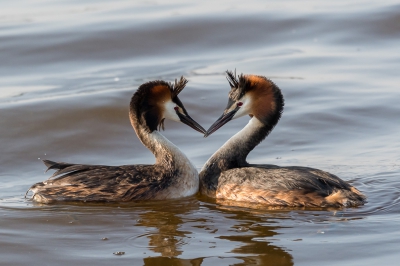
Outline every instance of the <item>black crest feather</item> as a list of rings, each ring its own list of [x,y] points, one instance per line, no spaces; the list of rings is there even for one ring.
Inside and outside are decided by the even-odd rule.
[[[189,81],[182,76],[181,77],[179,80],[179,82],[176,78],[174,83],[170,83],[170,87],[172,95],[172,98],[178,97],[177,96],[185,87],[188,82]]]
[[[226,73],[227,75],[227,79],[229,83],[231,88],[231,92],[229,94],[229,98],[231,98],[231,100],[237,100],[241,98],[250,88],[250,83],[243,74],[237,75],[236,74],[236,69],[235,72],[227,70]]]
[[[226,71],[227,77],[226,77],[229,83],[231,88],[238,88],[239,84],[239,82],[237,78],[236,77],[236,68],[234,74],[233,71],[229,71],[229,70]]]

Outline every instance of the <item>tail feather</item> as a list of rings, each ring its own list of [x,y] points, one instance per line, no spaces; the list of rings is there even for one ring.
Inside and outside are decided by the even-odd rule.
[[[45,165],[46,165],[47,169],[45,173],[49,170],[56,170],[53,174],[53,175],[48,178],[48,180],[57,176],[70,173],[71,174],[81,171],[87,170],[91,168],[91,166],[89,165],[75,164],[60,162],[56,162],[49,160],[42,160]],[[34,198],[40,188],[46,186],[47,182],[47,181],[43,182],[39,182],[33,185],[29,188],[25,194],[25,199],[30,191],[34,192],[33,193],[32,198]]]
[[[46,172],[51,169],[63,169],[67,167],[71,166],[74,164],[70,164],[61,162],[56,162],[48,160],[42,160],[44,164],[45,164],[47,168],[48,167],[46,171],[44,172]]]
[[[63,174],[72,173],[79,171],[90,169],[90,167],[86,165],[74,164],[68,164],[70,165],[63,167],[65,168],[60,168],[55,172],[53,174],[50,178],[52,178]]]
[[[43,160],[43,163],[48,167],[46,171],[44,172],[46,172],[49,170],[56,170],[53,174],[49,179],[50,179],[59,175],[63,174],[77,171],[86,169],[89,166],[77,164],[73,164],[61,162],[56,162],[48,160]]]

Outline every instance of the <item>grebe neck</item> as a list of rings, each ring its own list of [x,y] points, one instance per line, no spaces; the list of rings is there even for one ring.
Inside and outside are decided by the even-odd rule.
[[[173,170],[181,168],[179,164],[185,162],[185,163],[190,162],[184,153],[176,146],[159,132],[155,129],[153,132],[149,132],[147,128],[140,124],[131,114],[130,116],[132,125],[139,139],[145,147],[147,147],[154,155],[156,159],[155,165],[162,165],[166,168]]]
[[[270,126],[263,123],[255,117],[252,117],[247,125],[241,130],[233,136],[220,148],[213,154],[203,167],[200,174],[200,179],[202,179],[202,183],[213,184],[218,182],[218,177],[220,173],[229,169],[236,168],[245,167],[249,165],[246,160],[248,155],[270,132],[274,125]]]

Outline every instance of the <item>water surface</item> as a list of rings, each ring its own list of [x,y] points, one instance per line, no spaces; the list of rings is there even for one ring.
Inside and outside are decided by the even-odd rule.
[[[399,258],[400,187],[399,90],[400,5],[391,1],[338,1],[334,3],[285,1],[276,2],[248,1],[197,2],[171,1],[167,4],[155,1],[78,1],[20,1],[0,3],[0,139],[2,154],[0,158],[0,265],[128,265],[339,265],[396,265]],[[199,196],[175,201],[104,205],[39,205],[23,198],[28,187],[49,177],[40,159],[48,159],[76,163],[117,165],[155,162],[153,156],[139,141],[130,125],[127,114],[130,97],[139,85],[146,81],[157,79],[171,81],[183,75],[191,81],[180,97],[191,116],[207,129],[226,107],[228,87],[224,74],[227,69],[267,76],[281,88],[286,102],[283,117],[269,137],[249,155],[249,162],[316,167],[334,173],[358,188],[368,196],[368,203],[363,207],[344,209],[290,209],[272,210],[222,206]],[[184,125],[169,121],[163,134],[183,150],[199,169],[215,150],[247,123],[247,117],[231,122],[206,139]]]

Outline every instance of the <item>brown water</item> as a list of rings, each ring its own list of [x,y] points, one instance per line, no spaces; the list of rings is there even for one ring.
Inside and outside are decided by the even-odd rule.
[[[143,1],[20,1],[3,1],[0,5],[0,176],[0,265],[301,265],[398,265],[400,257],[400,122],[400,5],[390,1],[324,1],[221,1],[171,2]],[[23,197],[29,186],[48,177],[39,158],[77,163],[118,165],[155,162],[152,154],[141,145],[130,126],[127,114],[128,103],[133,92],[144,81],[159,79],[172,80],[183,75],[191,81],[180,97],[192,117],[206,128],[219,116],[226,104],[228,86],[223,71],[236,68],[238,72],[269,76],[282,90],[287,104],[283,117],[269,137],[250,154],[249,162],[309,166],[326,170],[350,182],[368,196],[368,203],[360,208],[315,210],[309,209],[256,210],[218,205],[208,200],[194,197],[175,201],[109,205],[37,205]],[[247,123],[247,118],[231,122],[207,139],[184,125],[168,121],[164,134],[184,151],[199,169],[215,150]]]

